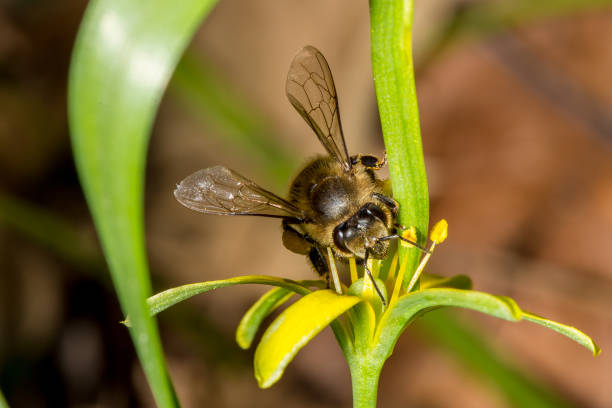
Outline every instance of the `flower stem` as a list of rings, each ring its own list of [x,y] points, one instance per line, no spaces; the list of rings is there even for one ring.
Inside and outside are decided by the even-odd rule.
[[[376,408],[378,382],[380,374],[384,361],[379,361],[358,355],[353,357],[349,363],[352,381],[353,399],[353,408]]]

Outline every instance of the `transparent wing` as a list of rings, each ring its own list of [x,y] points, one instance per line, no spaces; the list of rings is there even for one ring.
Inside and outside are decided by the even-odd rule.
[[[295,56],[290,66],[286,83],[286,93],[291,103],[314,131],[329,154],[337,160],[347,172],[351,169],[351,164],[345,143],[340,120],[336,91],[330,69],[323,55],[315,48],[311,46],[306,46]]]
[[[291,203],[260,187],[250,180],[223,166],[217,166],[200,170],[185,178],[177,187],[174,192],[175,198],[182,204],[190,209],[204,213],[226,215],[253,215],[294,219],[300,221],[304,219],[302,211]]]

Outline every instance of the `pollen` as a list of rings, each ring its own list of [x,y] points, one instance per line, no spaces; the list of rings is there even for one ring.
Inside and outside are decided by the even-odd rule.
[[[413,242],[417,242],[417,234],[416,229],[414,226],[410,226],[410,227],[403,231],[402,234],[402,238],[404,238]],[[411,247],[413,246],[404,241],[400,241],[402,246],[407,247]]]

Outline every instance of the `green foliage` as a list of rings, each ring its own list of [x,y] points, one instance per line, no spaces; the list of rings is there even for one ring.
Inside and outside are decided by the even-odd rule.
[[[370,11],[372,69],[384,140],[387,153],[389,170],[394,199],[400,204],[399,224],[407,226],[414,226],[417,231],[417,238],[421,244],[425,242],[427,236],[429,219],[429,199],[422,147],[412,56],[412,26],[413,2],[401,0],[370,0]],[[401,248],[400,254],[409,257],[407,271],[414,271],[419,257],[419,250]],[[404,277],[403,282],[405,288],[412,275]]]
[[[143,213],[143,201],[145,158],[151,126],[160,100],[172,72],[198,24],[214,4],[214,0],[173,2],[155,0],[144,2],[117,0],[94,0],[89,4],[80,28],[74,49],[70,72],[68,93],[70,129],[75,160],[83,189],[94,219],[123,311],[131,317],[131,336],[159,407],[174,407],[178,405],[167,371],[156,325],[149,315],[145,300],[151,292],[144,240]]]
[[[287,279],[265,276],[242,276],[224,280],[203,282],[185,285],[169,289],[159,293],[151,297],[147,300],[151,316],[152,316],[176,304],[193,296],[215,289],[242,284],[262,284],[281,287],[299,294],[305,295],[311,292],[306,286],[321,286],[322,281],[305,281],[301,283]]]
[[[384,311],[378,298],[367,295],[363,277],[353,284],[346,295],[338,295],[329,290],[310,291],[307,287],[325,285],[322,281],[296,282],[284,279],[264,276],[247,276],[218,281],[197,283],[170,289],[148,299],[149,311],[154,314],[194,295],[218,288],[241,284],[265,284],[279,287],[264,294],[245,315],[237,331],[237,341],[244,349],[249,347],[263,319],[295,293],[305,296],[284,311],[267,329],[255,353],[255,375],[261,387],[266,388],[279,380],[286,367],[300,349],[330,322],[351,368],[356,403],[363,400],[364,407],[375,401],[377,378],[370,375],[380,372],[385,361],[391,354],[397,340],[405,328],[426,312],[445,306],[459,307],[473,310],[513,322],[527,320],[556,330],[587,348],[595,355],[601,351],[588,336],[574,328],[525,312],[511,298],[470,290],[470,279],[462,275],[448,278],[424,274],[422,278],[423,283],[419,290],[406,293],[393,302]],[[345,312],[345,325],[333,320]],[[502,374],[507,375],[508,370],[501,368]]]

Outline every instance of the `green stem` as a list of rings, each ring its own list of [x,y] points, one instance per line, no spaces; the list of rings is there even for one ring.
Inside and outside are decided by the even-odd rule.
[[[429,219],[429,199],[422,147],[414,76],[412,50],[412,26],[413,0],[370,0],[372,59],[373,74],[384,140],[387,152],[393,195],[400,205],[399,223],[406,226],[415,226],[420,243],[424,243],[426,239]],[[403,282],[405,286],[409,281],[418,263],[419,253],[416,249],[408,249],[401,247],[400,257],[409,257]]]
[[[380,361],[359,355],[355,355],[350,359],[349,364],[351,374],[353,395],[353,408],[375,408],[377,400],[377,391],[379,378],[384,360]]]

